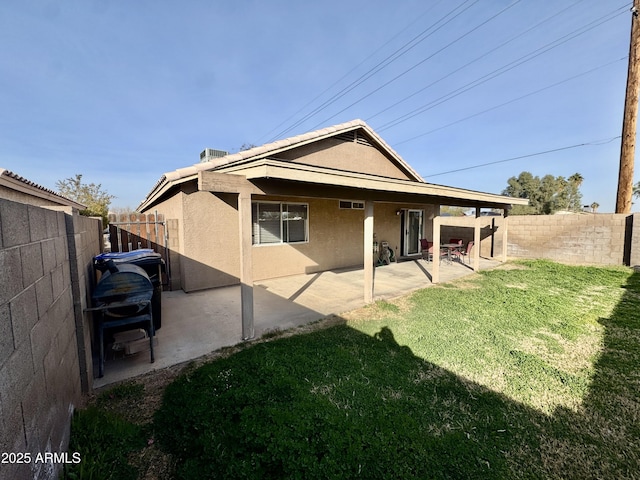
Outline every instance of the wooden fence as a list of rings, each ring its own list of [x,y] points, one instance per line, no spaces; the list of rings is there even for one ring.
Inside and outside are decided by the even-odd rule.
[[[109,214],[109,239],[111,247],[111,252],[127,252],[141,249],[150,248],[161,255],[165,264],[165,274],[163,280],[163,285],[168,286],[171,271],[170,264],[168,233],[166,223],[162,214]]]

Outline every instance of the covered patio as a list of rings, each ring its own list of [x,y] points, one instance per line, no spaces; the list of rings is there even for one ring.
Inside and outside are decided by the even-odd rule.
[[[106,363],[104,377],[94,379],[94,387],[98,388],[152,371],[191,361],[224,347],[232,346],[240,342],[242,330],[239,320],[241,310],[239,285],[188,293],[179,290],[163,293],[162,304],[163,327],[156,333],[158,341],[155,351],[155,362],[150,364],[148,352],[142,352],[126,357],[109,358]],[[330,315],[338,315],[365,305],[363,296],[364,282],[363,268],[328,271],[259,281],[254,286],[254,312],[256,337],[272,331],[278,331],[310,323]],[[373,300],[389,299],[432,285],[434,263],[416,259],[396,263],[376,268],[374,272]],[[438,264],[441,283],[451,281],[474,273],[470,266],[456,262]],[[481,269],[489,269],[499,265],[498,261],[480,257],[479,261]]]
[[[371,303],[374,298],[375,243],[376,239],[374,225],[389,216],[389,206],[397,206],[396,215],[410,208],[419,209],[424,213],[424,226],[420,228],[420,236],[432,239],[434,245],[439,246],[447,241],[441,241],[441,225],[440,206],[445,205],[459,206],[473,209],[475,213],[473,240],[478,247],[481,240],[481,209],[496,209],[503,212],[502,232],[502,250],[495,257],[503,261],[507,260],[508,213],[513,204],[526,204],[529,200],[399,179],[381,178],[370,175],[291,163],[273,159],[262,159],[248,164],[234,165],[215,171],[201,170],[197,172],[198,190],[218,194],[229,194],[237,196],[237,219],[239,227],[240,293],[242,331],[242,339],[247,340],[255,337],[254,306],[254,227],[252,213],[252,204],[256,198],[313,198],[338,200],[346,198],[361,198],[364,209],[363,254],[360,297],[363,303]],[[431,283],[441,282],[440,262],[434,262],[428,276]],[[472,270],[477,271],[481,268],[479,247],[471,251],[470,265]],[[384,205],[386,215],[376,216],[376,209]],[[419,256],[418,250],[412,258]]]

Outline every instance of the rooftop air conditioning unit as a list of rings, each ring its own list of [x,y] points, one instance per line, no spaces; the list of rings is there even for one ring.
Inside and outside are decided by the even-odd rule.
[[[201,152],[200,157],[200,161],[203,162],[209,161],[211,159],[216,158],[220,158],[228,155],[227,151],[218,150],[209,148],[206,148]]]

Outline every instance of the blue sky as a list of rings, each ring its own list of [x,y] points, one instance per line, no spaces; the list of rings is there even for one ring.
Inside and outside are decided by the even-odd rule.
[[[363,119],[429,182],[495,193],[505,189],[508,178],[526,170],[538,175],[569,176],[579,171],[584,178],[583,203],[599,202],[602,213],[614,211],[617,181],[631,17],[629,0],[365,0],[312,2],[288,0],[257,1],[79,0],[53,1],[3,0],[0,5],[0,166],[54,190],[56,181],[81,173],[86,182],[99,183],[116,198],[111,207],[136,207],[164,172],[198,163],[200,152],[207,147],[236,152],[245,144],[257,145],[358,118]]]

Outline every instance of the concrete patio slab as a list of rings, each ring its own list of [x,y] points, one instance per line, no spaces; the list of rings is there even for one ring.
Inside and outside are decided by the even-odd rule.
[[[107,359],[104,377],[94,379],[94,388],[98,388],[152,371],[190,361],[224,347],[232,346],[242,342],[240,299],[240,286],[231,286],[186,294],[181,291],[162,292],[162,327],[156,334],[155,363],[150,363],[148,350],[126,357]],[[332,314],[339,314],[364,306],[364,277],[362,268],[355,268],[286,277],[257,282],[254,286],[254,310],[255,336],[259,337],[269,331],[284,330],[313,322]],[[393,298],[431,285],[431,264],[420,259],[395,263],[375,269],[374,300]],[[470,267],[456,262],[449,263],[443,262],[440,268],[440,282],[447,282],[473,273]],[[489,269],[499,265],[498,261],[481,258],[480,269]]]

